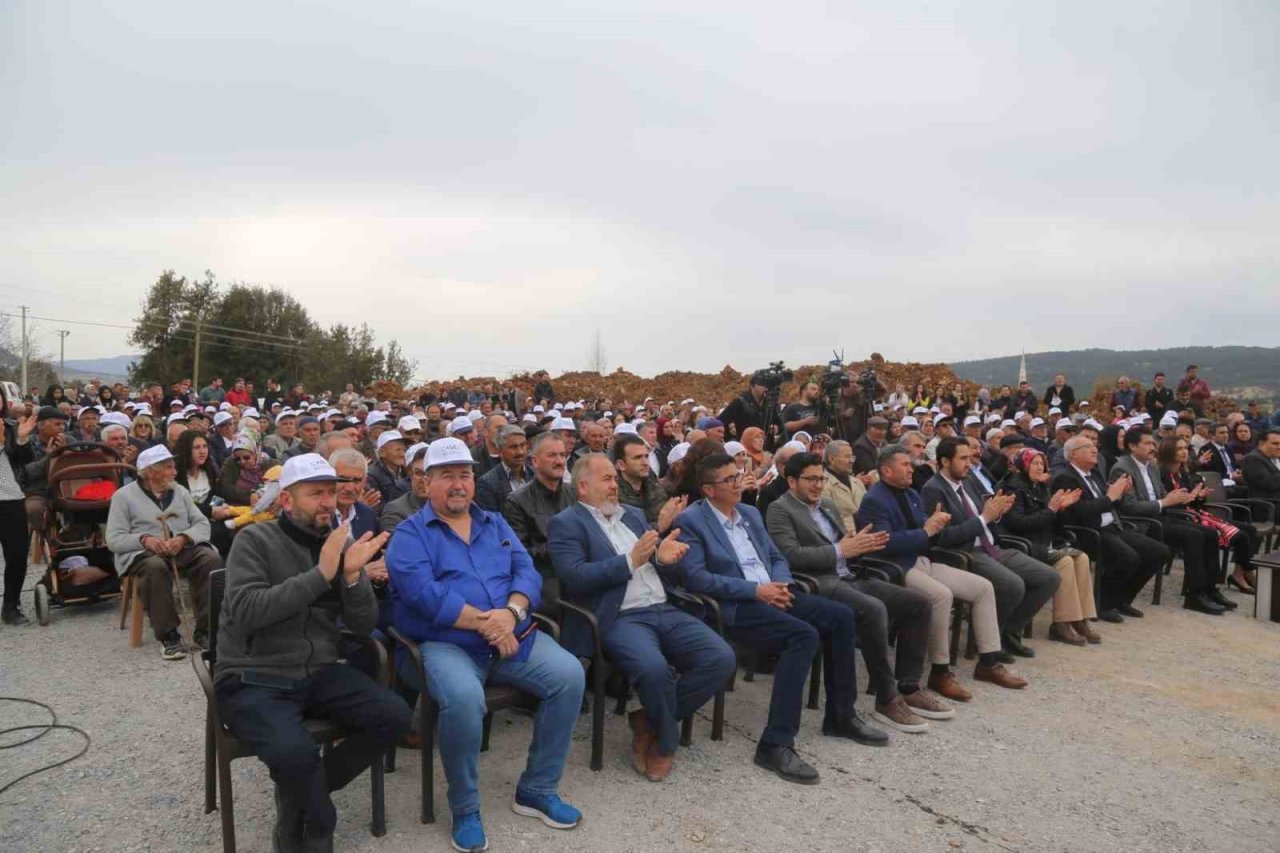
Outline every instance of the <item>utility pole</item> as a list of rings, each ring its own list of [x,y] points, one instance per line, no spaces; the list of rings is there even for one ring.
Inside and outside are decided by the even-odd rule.
[[[63,381],[63,375],[65,371],[65,338],[70,334],[69,330],[61,330],[55,330],[60,338],[60,353],[59,376],[59,382]]]
[[[200,315],[197,315],[196,320],[192,377],[192,381],[198,393],[201,384],[200,363],[201,347],[202,325],[202,319]]]
[[[28,368],[29,346],[27,334],[27,316],[28,306],[20,306],[22,314],[21,321],[22,360],[21,365],[21,393],[23,399],[28,392]]]

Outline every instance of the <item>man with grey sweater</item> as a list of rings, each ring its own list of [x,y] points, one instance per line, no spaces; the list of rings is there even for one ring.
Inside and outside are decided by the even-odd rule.
[[[311,452],[288,459],[280,476],[281,513],[276,521],[249,526],[239,533],[230,552],[216,648],[215,681],[223,722],[266,764],[275,783],[277,813],[273,851],[330,851],[337,816],[329,793],[343,788],[410,729],[410,710],[403,700],[356,668],[340,662],[340,625],[359,635],[369,635],[378,621],[378,603],[364,567],[387,540],[387,535],[366,533],[352,542],[349,523],[333,529],[338,475],[322,457]],[[307,717],[322,717],[342,726],[348,735],[322,758],[305,725]]]
[[[210,522],[196,505],[187,489],[175,482],[176,464],[168,448],[159,444],[140,453],[137,458],[138,479],[119,489],[112,497],[108,514],[106,541],[119,575],[131,574],[138,585],[140,599],[157,639],[162,643],[162,657],[167,660],[182,660],[186,655],[178,628],[180,620],[173,598],[173,579],[170,561],[188,580],[195,620],[192,640],[201,647],[206,643],[207,613],[202,603],[209,573],[221,567],[221,558],[210,543]]]

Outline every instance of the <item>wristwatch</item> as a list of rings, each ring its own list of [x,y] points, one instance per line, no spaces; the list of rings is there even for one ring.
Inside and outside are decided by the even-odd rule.
[[[515,618],[517,624],[519,624],[526,620],[528,614],[526,610],[513,603],[508,603],[505,607]]]

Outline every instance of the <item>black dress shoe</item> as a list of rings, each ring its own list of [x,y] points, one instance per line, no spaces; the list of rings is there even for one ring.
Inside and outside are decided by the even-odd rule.
[[[1188,595],[1185,600],[1183,607],[1186,609],[1211,615],[1220,616],[1225,613],[1225,608],[1213,601],[1203,592],[1198,592]]]
[[[886,746],[890,740],[887,733],[869,724],[855,709],[850,718],[842,720],[826,719],[822,727],[822,735],[829,736],[844,737],[865,745],[874,746]]]
[[[1133,618],[1144,618],[1144,613],[1131,605],[1125,604],[1127,605],[1121,605],[1116,609],[1125,616]]]
[[[1115,609],[1105,609],[1099,613],[1098,618],[1105,622],[1114,623],[1121,623],[1125,621],[1123,616]]]
[[[1204,591],[1207,597],[1229,611],[1237,608],[1237,603],[1225,597],[1219,588],[1215,586],[1209,586]]]
[[[1011,633],[1002,636],[1003,649],[1016,656],[1026,658],[1033,658],[1035,654],[1034,650],[1022,643],[1021,638]]]
[[[798,784],[815,785],[820,781],[818,771],[802,760],[792,747],[776,747],[760,744],[755,752],[754,763],[761,768],[772,771],[784,780]]]

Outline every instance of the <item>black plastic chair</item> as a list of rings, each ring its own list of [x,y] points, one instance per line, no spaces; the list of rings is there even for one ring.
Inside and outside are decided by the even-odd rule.
[[[219,809],[219,788],[224,853],[236,853],[231,766],[232,760],[255,755],[250,747],[231,733],[221,721],[211,671],[216,661],[216,644],[221,603],[225,587],[225,568],[210,573],[206,599],[209,609],[209,649],[200,654],[191,655],[193,667],[206,696],[205,755],[205,814]],[[370,765],[372,807],[371,832],[376,838],[386,834],[383,764],[379,757]],[[306,719],[305,725],[313,740],[325,749],[348,734],[343,728],[323,719]],[[343,638],[371,649],[377,659],[377,681],[386,683],[387,657],[384,647],[370,638],[343,631]]]
[[[438,703],[432,698],[428,689],[423,654],[420,646],[407,638],[394,627],[389,627],[387,633],[403,651],[409,655],[419,680],[420,696],[418,707],[421,744],[421,787],[420,820],[423,824],[435,822],[434,801],[434,775],[436,726],[439,710]],[[495,711],[519,708],[527,710],[536,709],[538,701],[536,697],[510,686],[486,684],[484,689],[486,709],[483,725],[481,751],[488,751],[492,717]],[[552,619],[535,611],[531,616],[538,626],[558,641],[560,628]],[[387,770],[395,770],[395,747],[387,756]],[[399,684],[400,668],[396,666],[391,669],[393,686]]]
[[[630,688],[621,672],[616,669],[603,651],[598,622],[590,610],[561,598],[557,603],[561,611],[562,621],[571,618],[580,618],[589,626],[594,650],[590,659],[583,659],[591,695],[592,739],[590,766],[593,771],[602,770],[605,709],[611,694],[616,698],[614,715],[624,715],[630,695]],[[668,589],[669,599],[674,605],[697,613],[700,618],[706,618],[710,609],[701,598],[678,589]],[[711,741],[723,740],[723,734],[726,684],[714,697]],[[692,715],[681,721],[681,746],[689,746],[692,741]],[[719,611],[716,607],[712,626],[723,637],[723,627],[719,620]]]

